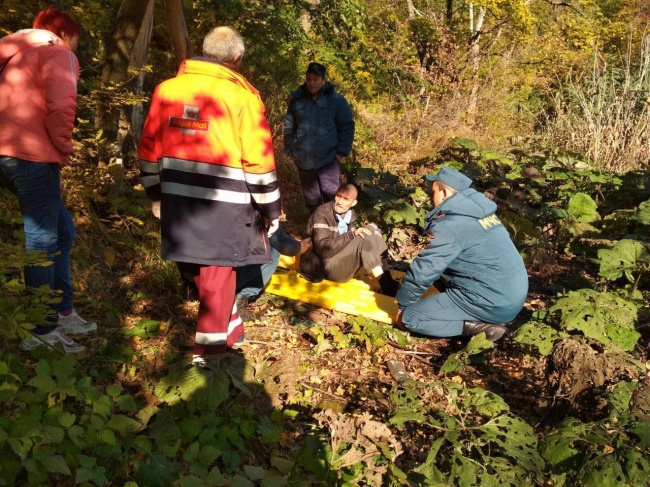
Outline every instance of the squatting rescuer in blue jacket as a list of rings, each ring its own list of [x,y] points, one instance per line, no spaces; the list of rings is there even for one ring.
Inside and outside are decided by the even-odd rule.
[[[430,240],[429,246],[414,259],[396,295],[399,309],[395,325],[401,329],[432,337],[471,336],[484,332],[489,340],[496,341],[508,330],[503,324],[515,318],[525,303],[528,287],[528,276],[522,259],[501,222],[495,214],[497,204],[470,187],[472,179],[445,165],[436,175],[427,175],[426,179],[431,182],[431,199],[435,207],[426,217],[425,231]],[[433,282],[445,288],[441,293],[420,299]]]

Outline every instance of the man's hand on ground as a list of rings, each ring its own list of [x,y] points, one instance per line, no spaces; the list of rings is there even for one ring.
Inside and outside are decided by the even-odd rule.
[[[402,319],[403,309],[400,309],[397,314],[394,321],[393,326],[398,329],[402,331],[408,332],[409,331],[405,326],[403,323]]]
[[[337,154],[336,157],[339,163],[342,163],[344,161],[345,157],[341,155]]]
[[[154,201],[151,206],[151,211],[155,218],[160,219],[161,215],[161,208],[160,210],[161,202],[159,201]]]
[[[269,238],[278,230],[279,226],[279,220],[277,217],[276,219],[270,220],[266,220],[267,228],[267,237],[270,237]]]
[[[311,238],[304,238],[300,243],[300,254],[304,253],[312,247],[312,242]]]
[[[361,228],[356,228],[353,232],[355,236],[363,238],[364,238],[373,234],[372,233],[369,229],[364,227],[359,227]]]

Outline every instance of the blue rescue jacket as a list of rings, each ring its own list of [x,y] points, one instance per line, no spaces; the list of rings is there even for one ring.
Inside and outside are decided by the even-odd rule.
[[[446,293],[455,304],[478,320],[495,323],[503,323],[513,320],[525,304],[528,288],[528,276],[522,258],[496,214],[496,204],[474,189],[468,188],[447,199],[428,214],[426,218],[425,232],[431,240],[428,246],[413,261],[396,296],[400,310],[418,300],[431,284],[441,277],[447,286]]]
[[[337,154],[345,157],[350,153],[354,139],[355,127],[350,106],[343,96],[335,92],[335,86],[327,82],[316,99],[312,99],[304,84],[291,94],[287,112],[284,119],[284,143],[285,153],[294,158],[297,166],[302,169],[313,170],[324,166],[334,161]]]

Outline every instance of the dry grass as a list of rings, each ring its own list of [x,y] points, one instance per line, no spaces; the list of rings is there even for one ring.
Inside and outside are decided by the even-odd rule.
[[[546,144],[584,154],[597,164],[600,170],[611,172],[619,172],[647,167],[650,161],[648,150],[650,143],[650,36],[644,40],[637,60],[630,51],[622,67],[610,66],[600,58],[596,56],[591,73],[581,79],[569,79],[554,97],[553,113],[545,121],[544,137]]]

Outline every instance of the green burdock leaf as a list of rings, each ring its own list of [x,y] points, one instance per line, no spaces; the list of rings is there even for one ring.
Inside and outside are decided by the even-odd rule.
[[[630,485],[625,481],[626,477],[616,455],[603,455],[598,457],[593,461],[588,463],[582,471],[578,485],[606,487],[619,487],[622,485]]]
[[[117,397],[121,392],[124,388],[120,385],[110,385],[106,387],[106,393],[113,398]]]
[[[19,437],[21,438],[8,438],[7,442],[11,448],[11,450],[23,460],[26,458],[33,445],[32,441],[28,438]]]
[[[492,161],[497,161],[512,167],[513,161],[507,157],[495,152],[486,150],[480,150],[480,159],[485,162]]]
[[[467,390],[468,396],[466,400],[462,401],[462,406],[483,416],[493,417],[503,413],[509,411],[509,408],[505,401],[499,396],[493,393],[480,388],[472,388]]]
[[[563,464],[569,459],[581,453],[580,449],[574,446],[581,438],[580,432],[584,429],[581,422],[572,418],[568,418],[561,423],[557,428],[552,430],[546,434],[544,440],[541,445],[540,450],[541,456],[554,466]]]
[[[472,151],[476,151],[479,149],[478,145],[475,141],[471,139],[453,138],[451,141],[456,144],[464,148],[465,149]]]
[[[452,465],[450,478],[453,482],[450,484],[459,487],[474,487],[478,485],[477,478],[479,465],[471,461],[467,458],[461,455],[458,449],[454,454]]]
[[[501,448],[504,454],[507,458],[511,468],[522,468],[526,471],[532,472],[539,471],[543,468],[544,463],[538,452],[538,439],[532,427],[522,420],[516,417],[504,414],[493,419],[487,422],[482,429],[485,431],[487,439]]]
[[[582,290],[569,292],[566,297],[560,299],[550,308],[551,312],[560,311],[562,315],[562,327],[567,330],[579,330],[586,336],[597,340],[605,344],[612,343],[627,351],[632,350],[641,335],[633,328],[637,317],[637,310],[634,304],[611,293],[603,293],[588,289],[580,289]]]
[[[531,321],[520,327],[513,335],[514,340],[527,345],[536,347],[542,355],[547,356],[552,352],[553,346],[556,340],[568,337],[568,334],[554,329],[546,324],[535,321]]]
[[[383,218],[386,223],[396,223],[403,222],[407,224],[411,224],[416,225],[418,222],[419,215],[415,208],[409,203],[403,199],[398,199],[391,201],[391,209],[386,212]]]
[[[647,482],[650,477],[650,462],[647,455],[631,449],[626,449],[625,462],[625,470],[627,473],[631,485],[643,485],[644,482]]]
[[[640,440],[640,446],[645,449],[650,448],[650,422],[643,422],[639,421],[641,422],[637,422],[631,430],[632,433],[637,436]]]
[[[599,249],[598,254],[600,265],[599,275],[608,279],[615,280],[625,275],[629,282],[635,282],[634,273],[638,273],[647,270],[650,259],[650,254],[642,244],[635,240],[625,239],[617,242],[613,245],[611,249]]]
[[[588,195],[584,193],[578,193],[570,198],[568,205],[567,210],[575,220],[582,220],[587,222],[591,222],[601,219],[597,211],[597,203]]]
[[[646,225],[650,225],[650,199],[648,201],[641,203],[637,212],[633,215],[632,219],[638,222]]]
[[[493,348],[493,344],[485,338],[485,332],[478,335],[473,337],[468,344],[468,345],[457,353],[450,356],[441,367],[440,372],[446,374],[456,371],[470,363],[472,357],[483,354],[484,352]]]

